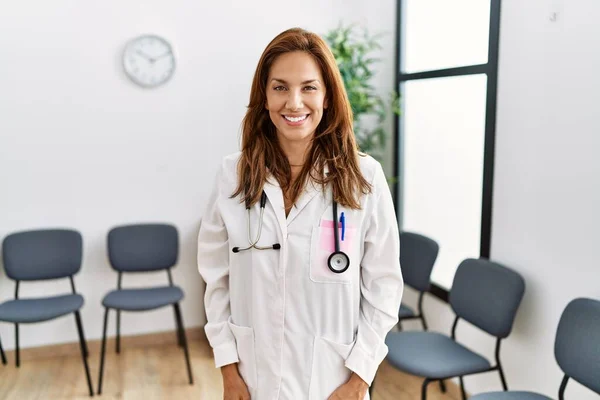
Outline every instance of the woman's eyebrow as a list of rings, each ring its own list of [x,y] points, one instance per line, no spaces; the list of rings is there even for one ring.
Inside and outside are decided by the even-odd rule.
[[[300,83],[302,84],[306,84],[318,82],[319,83],[321,82],[317,79],[308,79],[310,80],[306,80],[302,82]],[[288,84],[288,82],[282,79],[274,78],[273,77],[272,81],[277,81],[284,84]]]

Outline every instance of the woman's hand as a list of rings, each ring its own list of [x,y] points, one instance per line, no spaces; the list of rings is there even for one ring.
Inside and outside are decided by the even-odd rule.
[[[327,400],[362,400],[365,398],[369,385],[357,375],[353,373],[349,381],[337,388],[331,395]]]
[[[223,379],[224,393],[223,400],[251,400],[250,395],[247,387],[237,368],[237,363],[224,366],[221,369]]]

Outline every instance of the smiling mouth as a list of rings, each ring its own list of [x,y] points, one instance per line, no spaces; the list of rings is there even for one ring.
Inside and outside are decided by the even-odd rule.
[[[283,115],[284,119],[292,123],[298,123],[303,121],[307,119],[309,115],[310,114],[305,114],[307,115],[297,116],[299,117],[294,117]]]

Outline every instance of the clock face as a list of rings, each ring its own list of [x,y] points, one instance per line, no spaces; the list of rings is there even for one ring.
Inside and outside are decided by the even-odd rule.
[[[175,70],[175,58],[170,44],[164,39],[154,35],[144,35],[131,40],[126,46],[123,56],[124,69],[129,78],[134,82],[144,87],[155,87],[161,85],[171,78]]]

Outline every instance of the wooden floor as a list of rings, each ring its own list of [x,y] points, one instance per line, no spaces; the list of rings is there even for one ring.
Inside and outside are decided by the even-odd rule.
[[[209,346],[204,339],[190,340],[190,351],[195,383],[192,387],[188,383],[183,351],[174,343],[139,346],[128,346],[127,342],[122,343],[121,354],[117,356],[113,342],[109,342],[105,365],[102,399],[144,400],[167,399],[182,400],[191,399],[222,400],[222,385],[220,373],[214,366]],[[55,354],[34,359],[22,356],[20,369],[15,367],[13,353],[8,352],[8,366],[0,365],[0,400],[32,400],[89,399],[81,356]],[[399,400],[420,399],[421,379],[398,372],[384,362],[381,366],[376,380],[374,400]],[[437,384],[430,384],[428,394],[428,400],[461,399],[456,386],[448,382],[448,393],[442,394]],[[95,392],[97,388],[99,364],[99,349],[97,343],[90,343],[89,365]]]

